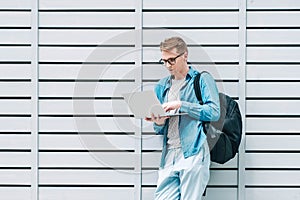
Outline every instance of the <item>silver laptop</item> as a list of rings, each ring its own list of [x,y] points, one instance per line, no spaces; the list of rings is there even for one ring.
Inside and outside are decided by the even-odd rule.
[[[156,116],[160,115],[161,116],[169,116],[169,117],[181,115],[185,115],[188,113],[170,112],[165,112],[162,106],[156,96],[153,90],[147,90],[149,91],[135,92],[122,94],[126,103],[127,103],[130,109],[133,113],[135,117],[136,118],[140,118],[151,117],[151,113],[152,113]]]

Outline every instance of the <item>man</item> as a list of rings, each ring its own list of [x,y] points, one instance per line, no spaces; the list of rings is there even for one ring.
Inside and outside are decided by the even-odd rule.
[[[144,120],[154,122],[154,130],[159,134],[164,135],[162,156],[155,196],[155,200],[200,200],[209,180],[210,154],[205,134],[203,130],[202,121],[218,121],[220,114],[220,109],[218,91],[216,84],[212,76],[207,73],[201,74],[200,86],[204,105],[200,105],[195,94],[193,83],[195,77],[198,72],[187,64],[188,56],[188,51],[187,46],[183,39],[179,37],[171,37],[160,43],[161,58],[160,62],[166,67],[170,74],[170,76],[161,79],[155,88],[155,93],[162,104],[166,112],[173,111],[188,114],[174,117],[163,117],[151,115],[151,117]]]

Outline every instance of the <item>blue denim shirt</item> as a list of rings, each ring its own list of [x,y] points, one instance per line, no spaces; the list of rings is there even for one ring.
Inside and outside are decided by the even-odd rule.
[[[203,130],[202,121],[218,121],[220,114],[220,107],[218,91],[215,81],[212,76],[208,73],[203,73],[199,81],[202,95],[203,105],[200,105],[195,94],[193,84],[195,77],[198,72],[191,67],[189,67],[189,70],[185,80],[185,83],[181,89],[179,94],[182,104],[179,112],[185,112],[189,115],[183,115],[179,117],[179,132],[182,151],[185,158],[195,155],[199,153],[201,147],[206,140],[206,136]],[[164,78],[159,81],[155,88],[155,92],[161,104],[162,103],[167,102],[167,95],[169,90],[171,86],[171,76],[169,76]],[[160,167],[164,167],[165,162],[165,158],[167,147],[167,142],[168,124],[169,120],[167,119],[164,125],[159,126],[154,123],[154,129],[157,134],[164,135],[162,155]]]

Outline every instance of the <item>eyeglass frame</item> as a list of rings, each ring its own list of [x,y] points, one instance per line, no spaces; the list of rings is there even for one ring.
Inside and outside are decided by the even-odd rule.
[[[161,58],[159,61],[160,64],[165,65],[168,63],[171,65],[175,65],[176,63],[176,59],[183,55],[183,54],[186,52],[182,53],[176,56],[177,57],[170,58],[166,60]],[[172,60],[174,61],[171,61]]]

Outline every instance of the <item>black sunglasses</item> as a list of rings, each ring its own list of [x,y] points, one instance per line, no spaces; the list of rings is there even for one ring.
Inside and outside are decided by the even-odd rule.
[[[176,56],[177,57],[170,58],[166,60],[165,59],[161,59],[160,58],[159,63],[165,65],[168,63],[171,65],[175,65],[176,63],[176,59],[184,54],[185,53],[182,53]]]

